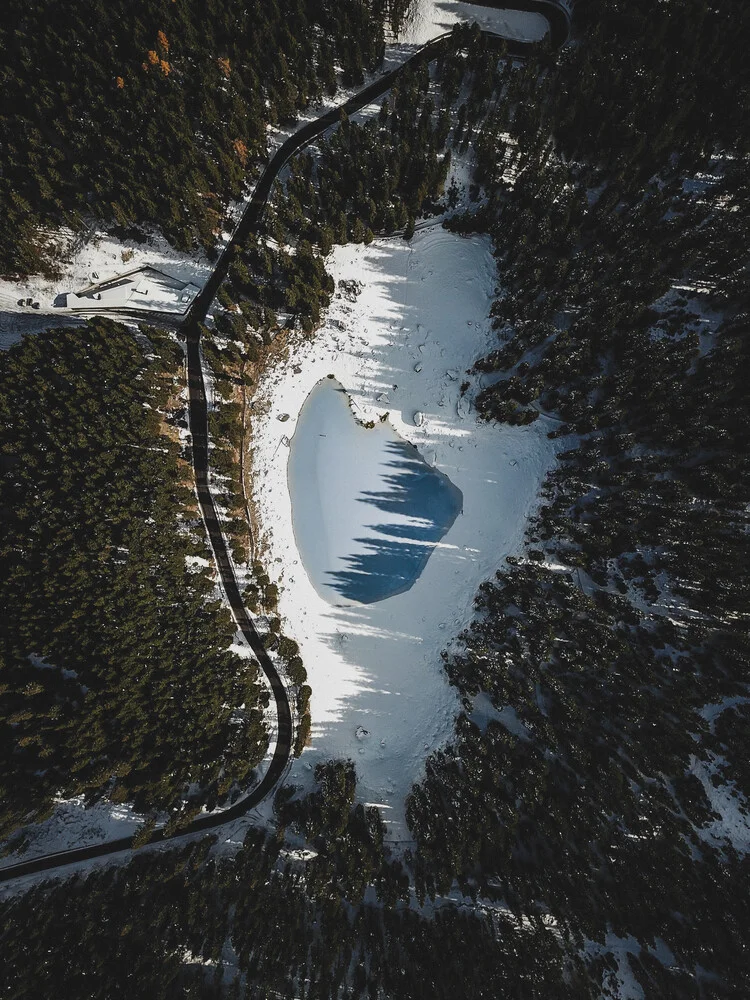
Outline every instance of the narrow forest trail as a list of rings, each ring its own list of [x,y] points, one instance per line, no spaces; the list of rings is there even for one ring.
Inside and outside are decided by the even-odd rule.
[[[177,833],[165,836],[163,830],[155,829],[145,847],[185,837],[221,826],[240,817],[264,800],[280,780],[290,760],[293,740],[292,712],[286,688],[268,655],[243,602],[209,485],[208,414],[200,351],[200,326],[228,270],[233,248],[259,227],[265,206],[278,173],[292,156],[337,124],[342,112],[350,116],[387,92],[406,68],[434,60],[448,44],[452,33],[447,33],[427,43],[396,68],[385,73],[349,99],[302,126],[277,150],[264,169],[232,237],[220,257],[210,277],[195,300],[183,324],[186,346],[190,425],[196,492],[219,575],[236,623],[269,681],[276,705],[277,719],[276,745],[268,770],[257,786],[229,808],[200,816]],[[0,869],[0,883],[86,861],[135,849],[132,835],[81,848],[70,849],[39,856]],[[485,5],[518,9],[541,14],[548,21],[552,47],[560,48],[569,39],[571,20],[568,8],[556,0],[498,0]],[[504,45],[510,57],[524,58],[536,43],[517,41],[483,29],[482,35],[491,42]]]

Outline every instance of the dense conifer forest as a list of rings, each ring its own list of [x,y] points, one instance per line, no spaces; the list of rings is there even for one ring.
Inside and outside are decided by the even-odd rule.
[[[289,124],[310,101],[337,90],[336,65],[346,85],[362,83],[364,69],[374,67],[382,57],[385,16],[398,17],[403,4],[377,0],[297,0],[287,3],[253,1],[242,6],[227,0],[150,0],[144,3],[56,0],[36,4],[7,0],[0,25],[1,140],[4,166],[0,176],[0,273],[55,272],[56,240],[50,227],[64,222],[80,233],[93,219],[131,231],[148,224],[158,224],[177,248],[188,249],[197,242],[210,249],[224,225],[229,201],[237,197],[267,153],[266,125]]]
[[[2,905],[5,990],[0,995],[16,1000],[51,995],[63,989],[69,997],[211,998],[234,997],[324,998],[340,995],[422,997],[501,996],[510,981],[518,995],[538,995],[555,1000],[588,998],[585,982],[538,917],[523,922],[504,912],[472,912],[446,904],[427,919],[408,909],[350,906],[313,876],[279,841],[251,830],[235,858],[220,861],[210,857],[211,839],[165,854],[145,853],[123,868],[111,868],[52,887],[41,887]]]
[[[513,64],[470,28],[455,31],[454,48],[426,70],[405,74],[368,123],[343,122],[314,150],[300,154],[275,192],[262,234],[237,250],[206,344],[207,357],[226,394],[211,431],[224,450],[227,509],[239,510],[235,379],[262,359],[281,322],[313,334],[332,289],[322,260],[333,244],[399,230],[409,240],[419,216],[446,210],[457,232],[490,232],[498,265],[498,290],[492,313],[498,347],[466,375],[468,393],[486,420],[522,424],[545,418],[561,448],[521,558],[513,558],[477,594],[475,623],[444,653],[444,669],[464,702],[452,743],[431,756],[406,805],[414,846],[391,854],[378,811],[358,806],[352,762],[321,764],[310,795],[283,785],[275,798],[276,833],[251,830],[235,854],[204,840],[18,895],[2,904],[0,929],[8,997],[36,997],[64,987],[68,996],[615,998],[622,967],[645,998],[728,1000],[749,995],[750,852],[725,823],[726,802],[745,816],[750,807],[749,558],[748,356],[750,11],[724,0],[604,0],[583,7],[575,45]],[[96,720],[139,711],[140,656],[121,664],[136,693],[99,705],[95,677],[110,677],[109,592],[120,595],[118,627],[171,652],[176,685],[187,671],[212,671],[210,684],[189,686],[197,714],[237,697],[242,673],[226,651],[227,625],[206,602],[206,579],[185,572],[185,556],[203,543],[174,526],[186,516],[178,450],[155,436],[174,370],[174,344],[157,331],[144,331],[140,343],[116,325],[100,322],[27,341],[2,361],[3,464],[10,473],[1,553],[11,567],[4,601],[18,623],[7,634],[8,677],[6,741],[10,827],[60,785],[95,795],[103,775],[80,764],[114,753]],[[264,744],[257,716],[249,713],[246,742],[227,761],[223,716],[212,717],[211,740],[194,744],[179,775],[158,776],[154,747],[117,744],[117,787],[143,804],[165,807],[197,772],[210,788],[250,767]],[[452,156],[474,157],[473,199],[461,211],[445,183]],[[103,497],[92,468],[119,469],[124,448],[145,440],[120,488]],[[75,527],[98,558],[54,561],[56,533]],[[271,613],[276,595],[260,569],[247,602]],[[205,660],[178,662],[187,627],[200,629]],[[305,706],[310,696],[295,643],[282,645]],[[146,577],[155,603],[136,603],[129,582]],[[240,65],[246,35],[226,57]],[[22,473],[17,454],[38,456]],[[163,85],[156,61],[147,80]],[[65,611],[84,607],[84,622]]]
[[[639,942],[629,963],[646,996],[740,996],[746,991],[747,852],[726,833],[716,788],[747,809],[748,522],[747,287],[749,202],[747,198],[747,72],[737,61],[750,21],[727,6],[709,14],[701,5],[663,5],[656,11],[631,4],[607,4],[586,46],[564,54],[555,68],[531,66],[495,83],[493,99],[470,134],[486,199],[478,210],[452,222],[459,229],[489,230],[494,235],[501,292],[493,309],[499,349],[477,367],[492,382],[476,399],[486,419],[524,423],[548,412],[556,418],[555,436],[570,442],[544,487],[545,502],[530,532],[527,557],[486,585],[477,599],[478,620],[446,658],[446,670],[466,700],[455,744],[434,756],[410,801],[418,893],[444,892],[456,878],[522,909],[549,908],[575,945],[633,934]],[[472,698],[482,691],[492,708],[472,712]],[[671,957],[657,962],[653,953],[665,943]],[[622,45],[637,29],[642,46]],[[607,969],[591,969],[605,984]]]
[[[0,487],[0,571],[2,690],[0,697],[2,764],[2,833],[45,814],[54,795],[99,797],[106,791],[111,801],[131,801],[141,810],[170,810],[182,820],[202,803],[224,799],[236,781],[245,784],[268,743],[260,712],[269,695],[258,685],[256,664],[228,652],[235,632],[228,615],[213,598],[207,548],[191,482],[192,471],[177,440],[174,426],[183,382],[182,351],[174,338],[150,327],[138,334],[99,318],[84,326],[27,338],[0,357],[0,458],[4,471]],[[182,800],[190,782],[202,787],[189,805]]]

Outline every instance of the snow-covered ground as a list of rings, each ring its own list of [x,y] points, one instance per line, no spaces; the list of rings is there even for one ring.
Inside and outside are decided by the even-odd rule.
[[[144,822],[144,817],[135,812],[129,804],[116,805],[105,799],[94,805],[86,806],[84,796],[78,796],[70,799],[58,799],[52,817],[41,823],[31,824],[23,829],[23,850],[21,854],[12,853],[0,859],[0,868],[14,864],[20,859],[26,860],[50,853],[92,845],[133,835]]]
[[[508,9],[497,9],[454,0],[413,0],[398,36],[398,41],[405,44],[422,45],[434,38],[451,30],[456,24],[477,22],[481,28],[492,31],[517,41],[540,41],[547,32],[548,24],[545,18],[537,13]]]
[[[157,230],[152,231],[146,242],[122,241],[98,229],[87,242],[75,241],[71,233],[63,231],[61,237],[64,253],[58,262],[61,272],[59,280],[47,281],[39,276],[31,276],[19,282],[0,279],[0,348],[8,348],[26,332],[38,332],[52,326],[82,322],[64,305],[66,293],[79,291],[95,282],[103,282],[142,266],[151,265],[179,281],[202,287],[214,267],[202,251],[197,250],[189,254],[178,253]],[[40,304],[38,310],[26,304],[27,297]]]
[[[722,777],[716,782],[717,773],[721,775],[722,766],[727,762],[721,757],[709,752],[705,761],[695,757],[691,758],[690,772],[700,780],[711,808],[717,818],[697,830],[700,837],[709,843],[722,846],[729,842],[735,851],[741,854],[750,853],[750,805],[734,782]]]
[[[656,938],[651,947],[645,949],[633,935],[619,936],[608,930],[602,943],[587,939],[583,951],[588,960],[610,955],[614,960],[616,966],[608,970],[604,976],[601,1000],[643,1000],[645,993],[634,975],[628,959],[631,955],[637,958],[644,951],[657,959],[666,967],[674,965],[676,960],[670,949],[661,938]]]
[[[7,349],[26,333],[39,333],[52,326],[79,325],[85,321],[59,305],[61,296],[146,264],[161,269],[176,279],[202,287],[213,267],[201,250],[186,254],[175,251],[158,230],[152,230],[146,242],[119,239],[98,228],[84,241],[65,229],[59,231],[61,277],[50,282],[35,274],[20,282],[0,278],[0,349]],[[518,39],[535,40],[543,36],[547,23],[539,16],[516,11],[495,10],[449,0],[416,0],[404,29],[387,46],[383,72],[403,63],[419,46],[463,21],[478,21],[480,25]],[[29,848],[24,857],[93,843],[133,833],[143,820],[122,807],[102,802],[91,811],[84,808],[80,800],[61,800],[52,818],[29,829]],[[436,662],[435,672],[442,687],[433,704],[444,701],[434,728],[441,741],[450,733],[456,702],[439,673],[437,653],[451,633],[455,633],[471,615],[446,616],[445,626],[423,654]],[[303,112],[297,122],[282,129],[268,128],[269,148],[271,153],[306,121],[318,116],[328,107],[343,103],[358,88],[340,89],[336,95]],[[395,796],[399,809],[411,781],[405,773],[390,794],[387,780],[378,786],[384,800]],[[468,184],[468,157],[454,156],[451,172],[463,194]],[[457,364],[468,366],[483,350],[487,333],[484,329],[476,343]],[[322,719],[336,713],[335,705],[326,710],[322,691],[316,690],[318,735]],[[399,647],[405,649],[424,646],[422,638],[403,636]],[[353,679],[345,673],[339,695],[342,699],[353,682],[359,688],[357,669]],[[246,203],[242,201],[233,204],[231,215],[237,222]],[[525,448],[545,435],[525,431]],[[467,584],[463,604],[469,607],[476,584]],[[427,751],[423,747],[411,770],[416,774]],[[378,102],[362,112],[363,118],[378,111]],[[504,432],[493,431],[502,453]],[[552,456],[552,448],[544,440],[544,455]],[[493,567],[477,576],[477,582],[491,574]],[[40,306],[37,310],[25,302],[29,298]],[[540,451],[540,479],[545,459]],[[423,231],[414,241],[415,247],[425,235]],[[377,77],[380,72],[367,76],[366,83]],[[312,383],[299,399],[300,407]],[[249,199],[255,185],[250,185],[246,194]],[[359,772],[364,775],[362,761],[358,758]],[[221,238],[226,244],[230,234],[224,233]],[[379,241],[384,246],[399,241]],[[486,293],[481,299],[486,312]],[[349,353],[350,370],[354,357]],[[317,343],[322,346],[325,332]],[[352,253],[363,248],[348,248]]]
[[[487,237],[463,238],[434,225],[420,230],[409,244],[397,237],[336,248],[326,263],[339,288],[324,325],[312,341],[299,339],[291,355],[267,373],[258,389],[253,434],[254,498],[270,574],[281,584],[280,608],[288,632],[299,642],[312,687],[313,742],[292,769],[290,781],[307,785],[315,762],[332,757],[351,757],[356,763],[361,797],[381,807],[392,841],[407,838],[403,803],[413,783],[421,777],[425,757],[450,738],[459,703],[442,670],[440,652],[472,618],[474,595],[480,583],[493,575],[508,553],[517,552],[542,479],[554,461],[555,445],[546,435],[553,425],[543,418],[525,429],[480,424],[461,385],[469,367],[495,343],[488,316],[496,281],[495,264]],[[330,373],[350,392],[354,414],[364,422],[388,413],[391,426],[462,491],[465,508],[431,556],[411,590],[374,604],[334,607],[318,595],[304,571],[294,537],[287,474],[288,445],[302,405],[313,387]],[[340,293],[342,280],[362,283],[359,296]]]

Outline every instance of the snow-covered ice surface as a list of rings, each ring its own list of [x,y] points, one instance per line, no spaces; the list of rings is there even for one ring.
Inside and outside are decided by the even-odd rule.
[[[452,0],[414,0],[399,31],[398,40],[404,44],[422,45],[434,38],[451,30],[456,24],[477,22],[482,29],[493,31],[515,41],[541,41],[548,29],[548,22],[541,14],[511,9],[498,9]]]
[[[334,380],[324,379],[313,390],[302,409],[290,447],[288,474],[296,544],[308,576],[320,595],[335,605],[372,603],[408,590],[421,573],[433,551],[462,509],[462,495],[446,477],[422,460],[418,452],[394,432],[387,419],[368,429],[353,419],[345,390]]]
[[[497,277],[489,237],[463,238],[435,226],[421,229],[408,244],[398,237],[336,248],[326,262],[339,288],[323,326],[312,341],[302,341],[262,379],[256,398],[253,432],[254,499],[270,574],[281,584],[280,611],[301,649],[313,691],[311,745],[292,768],[290,781],[307,786],[315,762],[333,757],[355,760],[362,800],[380,806],[392,841],[407,838],[403,803],[413,783],[422,776],[425,756],[450,738],[459,703],[442,670],[440,652],[472,619],[474,592],[522,544],[525,527],[543,477],[554,461],[555,445],[546,435],[553,425],[544,418],[525,428],[481,424],[461,387],[467,369],[496,342],[487,318]],[[304,572],[294,537],[287,474],[288,446],[302,405],[315,384],[332,373],[350,393],[354,415],[365,422],[387,413],[392,427],[463,492],[464,508],[409,591],[373,604],[336,608],[319,596]],[[362,282],[358,297],[340,293],[342,280]]]

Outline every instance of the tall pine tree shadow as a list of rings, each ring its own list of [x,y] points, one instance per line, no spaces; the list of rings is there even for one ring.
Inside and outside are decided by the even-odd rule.
[[[357,538],[365,550],[344,558],[349,569],[327,572],[328,584],[347,599],[363,603],[373,603],[409,590],[419,577],[436,545],[451,527],[463,506],[463,495],[445,474],[427,464],[411,443],[392,441],[385,447],[394,458],[385,465],[394,472],[384,475],[385,490],[381,491],[366,491],[357,499],[383,512],[410,518],[412,523],[380,523],[367,526],[379,537]]]

